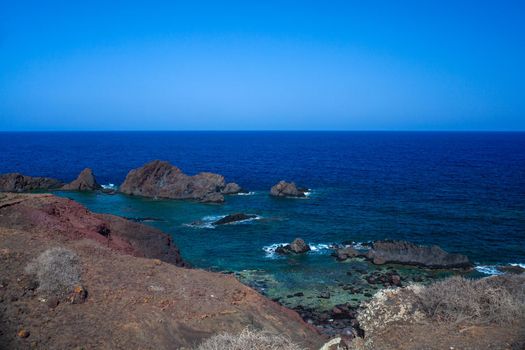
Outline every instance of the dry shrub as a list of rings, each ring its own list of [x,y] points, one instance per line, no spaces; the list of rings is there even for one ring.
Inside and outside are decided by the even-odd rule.
[[[196,350],[300,350],[301,348],[282,335],[276,335],[262,331],[256,331],[248,329],[244,329],[240,334],[223,333],[212,336],[201,344],[199,346]]]
[[[525,313],[525,275],[503,275],[474,280],[456,276],[432,284],[421,289],[419,296],[420,308],[433,320],[457,323],[466,322],[477,324],[497,323],[502,324],[524,317]]]
[[[62,296],[72,291],[74,287],[80,283],[81,272],[80,259],[73,251],[59,247],[55,247],[45,251],[27,265],[25,269],[26,273],[34,277],[38,283],[38,292],[48,296]]]

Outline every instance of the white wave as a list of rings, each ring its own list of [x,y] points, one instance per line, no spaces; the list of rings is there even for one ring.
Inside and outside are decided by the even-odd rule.
[[[116,185],[112,183],[107,183],[109,184],[101,185],[101,186],[103,189],[114,190],[118,189],[118,185],[117,187]]]
[[[488,275],[500,275],[504,273],[498,268],[503,267],[507,265],[477,265],[476,264],[475,268],[477,271]],[[506,266],[517,266],[523,268],[525,268],[525,263],[510,263]]]
[[[497,266],[493,265],[476,265],[475,268],[478,272],[489,275],[499,275],[503,273],[497,269]]]
[[[275,252],[277,248],[284,245],[288,244],[290,243],[275,243],[270,245],[269,245],[262,248],[265,252],[267,257],[275,257]]]
[[[255,195],[255,192],[251,191],[249,192],[241,192],[237,193],[237,195],[242,196],[248,196]]]
[[[369,245],[373,242],[369,241],[366,241],[368,242],[352,242],[352,244],[350,244],[350,246],[357,250],[366,250],[370,249]]]
[[[508,265],[513,266],[517,266],[525,269],[525,263],[511,263]]]
[[[319,244],[313,243],[307,243],[310,247],[310,251],[314,253],[325,253],[333,249],[334,245],[335,244],[317,243]],[[290,244],[289,242],[284,242],[282,243],[274,243],[267,246],[265,246],[261,249],[266,252],[266,257],[273,258],[277,256],[276,251],[277,248]]]
[[[213,229],[217,227],[217,225],[212,224],[228,215],[208,215],[210,216],[205,216],[200,220],[187,224],[183,224],[183,226],[191,227],[196,228],[200,228]],[[252,221],[262,219],[262,216],[256,215],[255,217],[237,221],[227,224],[228,225],[246,224]]]

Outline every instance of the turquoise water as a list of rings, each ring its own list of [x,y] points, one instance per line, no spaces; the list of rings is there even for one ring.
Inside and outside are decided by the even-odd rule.
[[[59,193],[79,201],[93,211],[138,218],[151,217],[159,220],[144,223],[157,227],[171,235],[187,261],[199,268],[236,272],[242,280],[287,304],[320,304],[328,307],[341,299],[359,298],[378,287],[364,283],[360,293],[341,292],[342,287],[349,284],[362,285],[363,279],[358,270],[372,271],[377,268],[363,261],[340,263],[329,255],[328,245],[344,241],[365,242],[377,239],[403,239],[424,244],[437,244],[449,251],[468,255],[480,271],[494,272],[494,265],[525,262],[525,133],[300,132],[109,132],[105,133],[0,133],[0,172],[20,172],[28,175],[51,176],[70,182],[84,167],[91,167],[102,184],[120,184],[128,171],[153,159],[168,160],[190,175],[205,170],[219,173],[254,193],[244,196],[228,196],[224,205],[203,204],[185,201],[157,200],[99,193]],[[311,188],[311,195],[306,199],[274,199],[267,194],[271,186],[281,179],[296,181],[300,186]],[[316,248],[305,256],[281,257],[272,254],[270,247],[292,240],[300,236]],[[258,218],[249,222],[212,228],[205,223],[221,216],[237,212],[256,214]],[[404,274],[434,275],[439,272],[393,267]],[[331,291],[333,296],[325,301],[316,297],[321,291]],[[302,297],[287,297],[299,292],[305,293]],[[200,225],[190,225],[196,221],[205,221]]]

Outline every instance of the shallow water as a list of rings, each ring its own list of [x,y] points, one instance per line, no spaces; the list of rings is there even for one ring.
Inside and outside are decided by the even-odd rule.
[[[369,270],[376,268],[364,262],[338,263],[329,254],[328,245],[348,240],[362,242],[378,239],[406,239],[417,243],[438,244],[448,251],[466,254],[489,273],[494,264],[525,263],[525,133],[379,133],[365,132],[331,133],[315,132],[161,133],[143,133],[0,133],[0,172],[19,172],[29,175],[51,176],[71,181],[85,166],[92,167],[101,184],[121,184],[128,170],[156,158],[168,160],[190,175],[199,171],[212,171],[224,174],[228,181],[235,181],[253,194],[228,196],[225,205],[202,204],[184,201],[159,200],[99,193],[59,193],[82,203],[92,210],[136,218],[154,218],[145,222],[172,235],[186,260],[198,267],[237,272],[246,283],[259,284],[269,296],[283,298],[283,303],[301,303],[333,304],[339,298],[348,298],[336,287],[349,283],[358,284],[355,274],[347,275],[353,264],[365,264]],[[276,199],[268,196],[269,187],[281,179],[292,180],[313,190],[307,199]],[[303,256],[281,257],[271,253],[271,245],[290,241],[299,236],[318,249]],[[258,215],[257,220],[231,225],[213,227],[208,223],[213,219],[236,211]],[[314,294],[330,289],[335,296],[328,301],[318,300]],[[300,291],[305,292],[304,298],[285,297]],[[409,269],[402,273],[409,275],[414,271]],[[200,220],[202,225],[189,225]]]

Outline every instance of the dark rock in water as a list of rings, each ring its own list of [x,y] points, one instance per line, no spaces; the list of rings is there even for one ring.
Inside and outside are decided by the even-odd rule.
[[[200,201],[200,202],[205,203],[222,203],[225,201],[223,195],[219,193],[208,193],[210,194],[206,194]]]
[[[120,192],[127,194],[149,197],[154,197],[176,199],[186,199],[201,200],[207,202],[219,203],[224,201],[223,191],[227,190],[228,194],[233,194],[234,189],[241,187],[236,187],[233,183],[226,185],[224,177],[218,174],[205,172],[192,176],[185,175],[181,170],[165,161],[155,160],[139,168],[130,171],[127,176],[124,182],[119,188]]]
[[[256,218],[257,216],[252,214],[236,213],[235,214],[231,214],[224,217],[212,223],[214,225],[223,225],[232,223],[246,220]]]
[[[399,275],[392,275],[390,278],[390,283],[393,285],[397,286],[401,286],[401,279]]]
[[[497,269],[502,272],[507,273],[520,274],[525,272],[525,268],[522,267],[518,265],[508,265],[504,266],[499,266]]]
[[[436,245],[430,247],[417,245],[406,241],[377,241],[372,244],[372,248],[366,253],[366,257],[375,264],[393,263],[420,266],[431,268],[469,268],[473,266],[465,255],[455,254],[448,253]]]
[[[335,256],[338,261],[343,261],[349,259],[347,258],[351,258],[359,256],[359,252],[353,248],[351,247],[343,247],[345,248],[340,248],[336,249],[332,255],[333,256]]]
[[[17,173],[10,173],[6,174],[0,174],[0,192],[23,192],[39,190],[43,190],[56,189],[60,188],[63,184],[58,180],[52,178],[42,177],[37,177],[25,176],[21,174]]]
[[[279,183],[275,185],[271,188],[270,193],[272,196],[281,197],[305,197],[305,192],[308,190],[304,189],[298,189],[295,184],[296,183],[288,183],[284,181],[280,181]]]
[[[97,182],[92,170],[89,168],[85,168],[78,176],[75,180],[65,185],[61,188],[62,190],[81,191],[92,191],[97,190],[102,188]]]
[[[317,297],[319,298],[326,299],[330,299],[331,296],[329,292],[321,292],[319,296]]]
[[[286,245],[282,245],[280,246],[276,249],[276,253],[283,254],[288,254],[292,253],[299,254],[307,252],[311,250],[310,246],[302,239],[301,238],[297,238],[291,243]]]
[[[224,189],[221,190],[221,193],[225,195],[236,194],[242,192],[243,192],[243,190],[238,184],[234,183],[229,183],[225,185]]]

